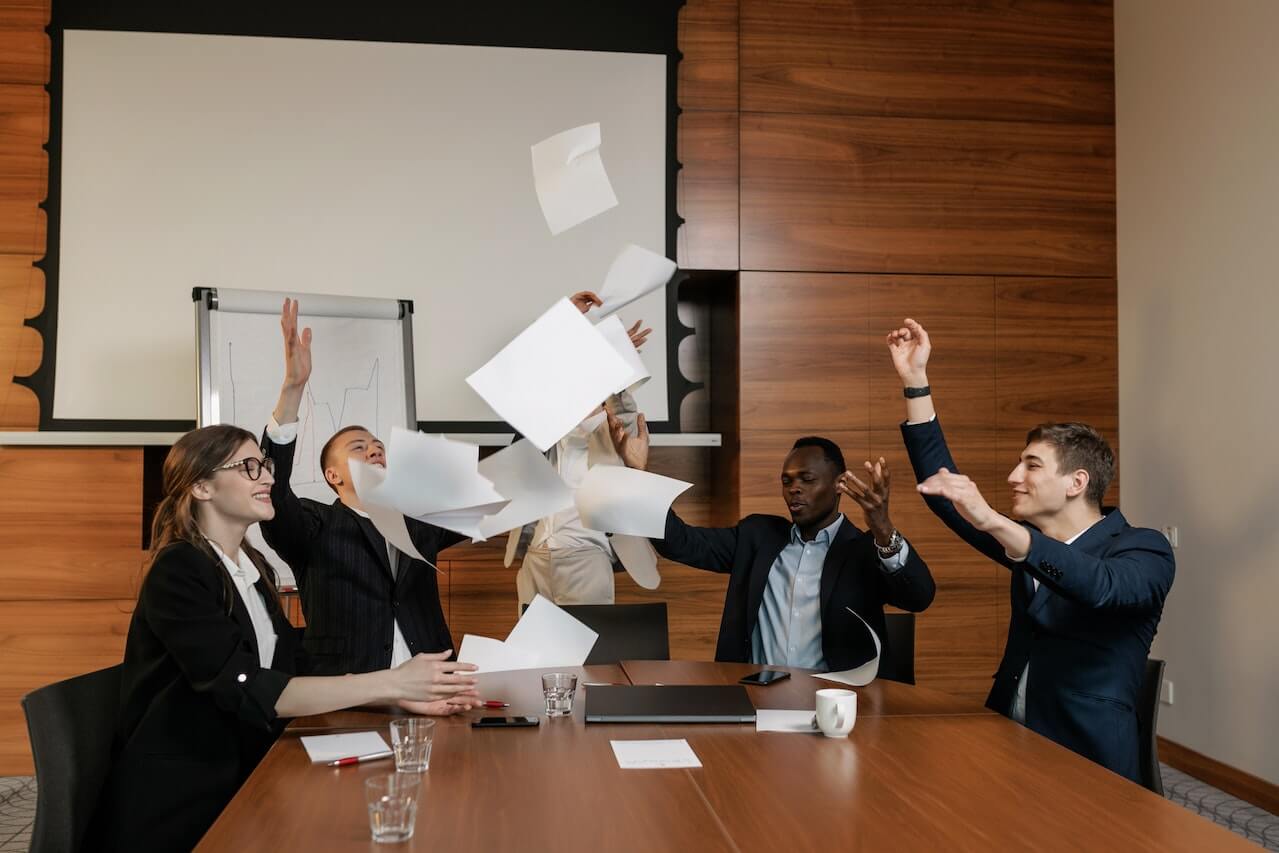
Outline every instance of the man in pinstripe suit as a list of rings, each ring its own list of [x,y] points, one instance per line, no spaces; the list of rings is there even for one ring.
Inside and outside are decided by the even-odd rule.
[[[288,300],[280,317],[285,347],[285,376],[280,397],[263,440],[263,452],[276,463],[275,480],[271,494],[276,516],[261,526],[266,540],[291,567],[298,583],[307,624],[304,639],[311,674],[324,675],[366,672],[399,665],[416,654],[452,651],[453,643],[440,602],[435,567],[399,552],[379,533],[363,510],[350,478],[350,459],[385,467],[384,445],[364,427],[346,426],[333,435],[322,450],[321,463],[326,481],[339,497],[330,505],[296,496],[290,487],[299,407],[311,370],[311,329],[297,331],[297,301]],[[438,552],[466,537],[409,518],[405,520],[414,545],[425,559],[435,563]],[[453,665],[441,660],[438,677],[444,685],[454,680]]]

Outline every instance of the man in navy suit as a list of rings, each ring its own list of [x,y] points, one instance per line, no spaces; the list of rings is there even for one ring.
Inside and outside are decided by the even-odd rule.
[[[1100,505],[1114,470],[1114,452],[1094,428],[1080,423],[1043,424],[1030,431],[1019,461],[1007,479],[1012,488],[1011,519],[993,510],[972,481],[957,471],[936,416],[926,371],[932,344],[925,329],[912,319],[886,339],[907,400],[907,419],[901,429],[922,495],[932,511],[964,541],[1011,571],[1011,618],[1006,648],[986,704],[1046,737],[1134,781],[1140,781],[1136,705],[1149,651],[1174,574],[1174,559],[1168,542],[1158,531],[1130,526],[1118,510]]]

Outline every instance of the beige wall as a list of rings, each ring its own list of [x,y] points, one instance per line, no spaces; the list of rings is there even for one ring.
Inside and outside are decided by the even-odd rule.
[[[1167,660],[1176,704],[1161,707],[1161,735],[1267,780],[1279,783],[1279,436],[1279,102],[1279,2],[1269,0],[1115,0],[1117,141],[1121,468],[1124,510],[1133,524],[1178,526],[1177,575],[1153,652]]]

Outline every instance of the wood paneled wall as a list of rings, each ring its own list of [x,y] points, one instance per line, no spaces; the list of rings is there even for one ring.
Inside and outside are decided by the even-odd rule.
[[[676,506],[689,520],[705,524],[753,511],[783,512],[776,478],[785,452],[797,435],[821,432],[840,442],[851,463],[883,454],[895,475],[894,518],[931,564],[940,586],[937,601],[919,620],[917,669],[922,683],[974,697],[984,695],[1005,635],[1007,577],[954,541],[916,498],[897,428],[904,406],[881,339],[905,315],[928,324],[937,346],[931,376],[958,461],[998,503],[1026,428],[1046,419],[1090,420],[1117,440],[1113,50],[1110,0],[690,0],[681,12],[679,100],[678,262],[683,269],[739,271],[736,384],[725,450],[655,450],[654,469],[698,483]],[[0,454],[0,749],[0,775],[31,770],[18,697],[38,685],[118,661],[141,565],[141,452],[137,449],[5,449]],[[30,264],[45,252],[48,104],[48,0],[0,0],[0,429],[34,429],[39,421],[35,397],[10,381],[38,367],[42,342],[23,322],[43,308],[44,276]],[[466,546],[443,555],[445,605],[454,632],[503,636],[516,617],[513,575],[496,546]],[[663,587],[651,593],[618,576],[618,601],[666,600],[670,611],[674,657],[711,657],[726,583],[722,577],[663,563]]]

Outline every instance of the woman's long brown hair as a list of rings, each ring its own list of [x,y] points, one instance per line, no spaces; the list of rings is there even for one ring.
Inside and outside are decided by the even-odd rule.
[[[231,461],[233,456],[246,441],[257,443],[256,436],[243,429],[229,425],[213,425],[188,432],[174,444],[166,458],[163,467],[163,497],[153,517],[149,570],[162,550],[176,542],[187,542],[206,554],[218,565],[222,561],[198,527],[195,515],[195,500],[191,490],[198,482],[212,476],[216,468]],[[242,541],[241,548],[258,569],[272,593],[267,598],[269,608],[281,610],[275,572],[267,561],[246,541]],[[227,572],[220,572],[227,612],[231,612],[236,593]]]

